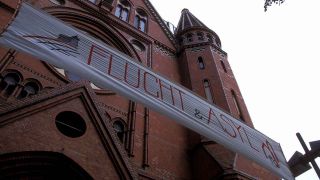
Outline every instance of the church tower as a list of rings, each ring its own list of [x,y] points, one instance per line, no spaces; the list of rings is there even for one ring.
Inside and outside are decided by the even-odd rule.
[[[253,127],[250,117],[233,73],[228,61],[228,54],[222,50],[220,38],[215,32],[210,29],[198,19],[187,9],[183,9],[175,34],[177,40],[179,45],[178,51],[178,55],[180,66],[180,71],[183,85],[205,99],[210,103],[217,106],[249,126]],[[203,179],[209,179],[212,177],[218,177],[222,179],[250,179],[256,176],[260,176],[255,172],[264,172],[259,169],[255,169],[247,165],[252,163],[240,155],[225,148],[221,145],[195,133],[190,133],[189,138],[190,146],[193,147],[193,159],[203,159],[200,161],[194,161],[194,167],[207,167],[206,171],[195,169],[194,174],[196,178]],[[208,159],[214,159],[218,164],[213,163]],[[211,169],[222,169],[217,173]],[[249,177],[248,175],[241,172],[249,172]],[[259,167],[257,164],[255,167]],[[273,177],[268,177],[272,179]]]
[[[251,161],[217,143],[206,138],[178,123],[160,109],[153,109],[143,104],[124,96],[119,92],[105,89],[83,77],[73,74],[63,67],[57,67],[42,61],[38,58],[0,45],[0,179],[66,179],[146,179],[150,180],[167,179],[204,179],[232,179],[249,180],[258,179],[279,180],[277,176]],[[8,25],[21,9],[20,2],[28,2],[34,9],[39,9],[86,34],[115,49],[120,56],[125,56],[152,69],[153,72],[166,75],[167,80],[184,85],[196,94],[249,126],[253,127],[250,117],[227,58],[227,53],[221,49],[221,42],[217,34],[200,21],[187,9],[183,10],[179,24],[174,33],[174,28],[160,16],[149,0],[4,0],[0,0],[0,31]],[[52,29],[52,35],[48,39],[68,40],[69,44],[74,45],[78,43],[74,36],[64,36]],[[101,64],[105,64],[104,51],[97,46],[95,50],[91,49]],[[159,91],[163,87],[173,94],[172,87],[163,85],[156,77],[154,82],[159,83]],[[30,25],[37,27],[37,21],[29,17]],[[147,73],[144,71],[145,80],[138,80],[138,87],[145,82]],[[138,77],[144,73],[138,69]],[[150,76],[150,81],[155,79]],[[110,55],[109,65],[112,59]]]
[[[181,72],[184,85],[207,100],[208,102],[216,105],[230,113],[236,118],[240,119],[250,126],[252,126],[251,120],[238,86],[227,59],[227,53],[221,49],[221,42],[219,36],[200,21],[187,9],[183,9],[177,29],[175,34],[178,40],[180,48],[179,53]]]

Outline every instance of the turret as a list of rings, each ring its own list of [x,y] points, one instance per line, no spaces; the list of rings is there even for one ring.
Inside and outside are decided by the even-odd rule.
[[[180,71],[183,83],[183,85],[196,93],[206,99],[209,103],[214,104],[250,126],[252,126],[251,120],[242,97],[240,91],[228,61],[226,52],[221,49],[221,42],[219,36],[198,19],[187,9],[183,9],[178,26],[176,30],[175,35],[179,43],[179,54]],[[191,146],[195,147],[193,157],[195,159],[202,157],[206,157],[196,166],[201,166],[202,163],[208,164],[208,169],[219,169],[220,166],[223,170],[230,169],[230,171],[224,171],[222,177],[228,179],[234,174],[239,174],[237,171],[236,163],[247,163],[247,161],[245,160],[237,162],[237,157],[236,153],[230,151],[218,144],[195,133],[189,136]],[[210,179],[215,176],[218,174],[208,174],[204,177],[203,172],[195,170],[194,172],[196,179]],[[209,158],[213,158],[218,162],[218,166],[210,163]],[[210,170],[205,173],[211,172]]]
[[[221,48],[221,43],[220,39],[216,33],[208,28],[208,27],[199,20],[187,9],[183,9],[182,12],[178,26],[176,29],[175,35],[182,50],[185,48],[202,45],[209,44],[216,46],[220,48]]]

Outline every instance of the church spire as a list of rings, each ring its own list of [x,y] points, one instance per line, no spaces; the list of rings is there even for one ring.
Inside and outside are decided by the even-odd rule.
[[[190,29],[195,28],[210,29],[198,19],[187,9],[183,9],[181,13],[181,15],[176,32],[178,34],[179,34]]]
[[[211,44],[220,48],[221,48],[221,43],[220,39],[216,33],[210,29],[203,23],[197,18],[187,9],[183,9],[181,13],[181,16],[176,30],[175,35],[178,40],[180,46],[180,50],[184,49],[186,47],[201,45],[202,43]]]

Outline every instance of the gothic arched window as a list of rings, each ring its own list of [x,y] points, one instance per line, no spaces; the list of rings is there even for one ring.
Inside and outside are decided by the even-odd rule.
[[[139,9],[136,12],[136,14],[134,20],[134,27],[138,29],[143,32],[146,32],[147,20],[147,15],[143,10]]]
[[[9,72],[11,73],[7,73],[2,79],[0,83],[0,89],[1,93],[7,96],[9,96],[14,92],[18,85],[18,84],[21,80],[20,76],[17,73],[13,72]]]
[[[124,21],[128,21],[129,17],[128,19],[130,10],[130,4],[127,2],[129,1],[123,0],[122,1],[121,0],[117,6],[116,5],[115,16]]]
[[[205,79],[204,78],[203,83],[206,97],[208,101],[208,102],[213,103],[213,97],[211,92],[211,88],[210,85],[209,80]]]
[[[200,57],[202,56],[198,57],[198,61],[199,69],[203,70],[204,68],[205,70],[205,65],[202,57]]]

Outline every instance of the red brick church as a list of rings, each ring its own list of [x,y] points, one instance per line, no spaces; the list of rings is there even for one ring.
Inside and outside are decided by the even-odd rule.
[[[0,47],[0,179],[247,179],[280,179],[259,165],[192,131],[177,123],[168,117],[120,95],[116,92],[102,88],[59,67],[48,64],[27,54],[20,53],[13,49]],[[171,80],[184,86],[209,102],[216,105],[236,118],[253,127],[249,114],[228,60],[228,54],[222,50],[221,41],[218,35],[204,24],[187,9],[182,10],[180,20],[176,28],[168,22],[162,19],[149,0],[24,0],[30,4],[102,41]],[[0,32],[8,24],[18,8],[19,0],[0,0]],[[72,43],[76,43],[74,39],[68,39]]]

